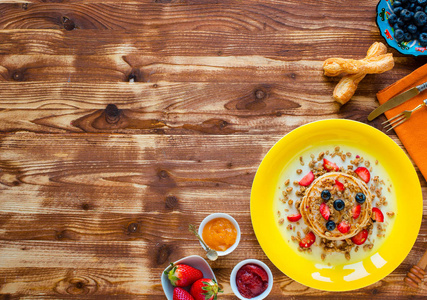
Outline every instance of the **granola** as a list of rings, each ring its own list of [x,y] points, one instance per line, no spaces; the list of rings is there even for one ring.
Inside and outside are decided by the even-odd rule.
[[[377,175],[370,177],[372,172],[379,164],[378,160],[355,155],[350,151],[345,151],[337,146],[331,149],[324,149],[318,153],[310,153],[309,157],[299,156],[298,162],[300,167],[293,170],[296,175],[286,179],[282,202],[287,204],[284,222],[288,223],[286,228],[291,231],[290,238],[299,245],[298,251],[306,253],[312,253],[312,247],[317,248],[314,252],[318,254],[322,261],[326,259],[328,254],[341,253],[343,259],[350,260],[352,254],[358,252],[360,246],[365,251],[371,251],[376,244],[374,237],[379,241],[384,238],[389,223],[387,221],[392,219],[395,214],[391,209],[387,210],[385,223],[381,209],[388,204],[385,191],[391,193],[391,184],[385,187],[385,182]],[[304,222],[289,221],[295,218],[295,209]],[[288,186],[292,180],[294,188]],[[292,179],[299,176],[300,180]],[[308,158],[308,164],[303,163]]]

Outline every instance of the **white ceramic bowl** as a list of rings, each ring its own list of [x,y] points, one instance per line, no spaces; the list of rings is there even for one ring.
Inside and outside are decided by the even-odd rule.
[[[271,271],[268,266],[264,263],[258,260],[254,259],[248,259],[238,263],[233,269],[231,273],[230,280],[231,287],[235,295],[240,299],[245,300],[249,299],[242,296],[239,292],[236,283],[236,277],[238,270],[242,267],[247,264],[254,264],[259,266],[264,269],[267,273],[268,277],[268,286],[266,290],[261,294],[253,298],[249,298],[252,300],[259,300],[263,299],[268,296],[272,289],[273,285],[273,276]]]
[[[200,270],[203,274],[203,278],[216,279],[215,275],[212,270],[209,264],[201,257],[196,255],[192,255],[181,259],[174,262],[174,264],[185,264]],[[162,271],[161,280],[163,289],[168,300],[173,300],[173,292],[174,288],[170,282],[167,275]],[[164,271],[170,270],[170,265],[169,265]],[[188,288],[183,288],[189,291],[189,286]]]
[[[233,224],[237,231],[236,241],[235,242],[231,247],[224,251],[217,251],[218,255],[219,256],[223,256],[228,254],[235,250],[239,243],[240,242],[241,234],[240,228],[237,222],[234,218],[227,214],[223,213],[215,213],[206,217],[201,223],[198,230],[198,233],[203,240],[203,238],[202,234],[204,226],[210,221],[217,218],[224,218],[228,220]]]

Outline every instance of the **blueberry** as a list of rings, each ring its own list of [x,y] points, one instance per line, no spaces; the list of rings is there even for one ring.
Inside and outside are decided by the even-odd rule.
[[[396,22],[397,25],[402,28],[402,27],[406,26],[405,25],[401,18],[398,18]]]
[[[402,21],[406,22],[411,21],[409,20],[413,17],[412,16],[411,12],[407,9],[403,9],[400,14],[400,19],[401,17]]]
[[[414,34],[418,31],[417,25],[416,27],[414,24],[411,24],[406,27],[408,28],[406,28],[409,33]]]
[[[424,12],[420,11],[419,11],[415,13],[414,18],[415,25],[420,26],[424,26],[427,22],[427,16]]]
[[[401,7],[402,6],[402,2],[398,1],[394,1],[393,6],[394,7]]]
[[[334,222],[330,220],[331,221],[327,221],[326,224],[326,229],[330,231],[334,230],[336,226],[335,222]]]
[[[329,190],[323,190],[321,193],[321,198],[326,201],[330,199],[331,198],[331,194]]]
[[[403,41],[404,37],[404,31],[401,29],[396,29],[394,32],[394,37],[397,43],[399,43]]]
[[[345,205],[344,201],[340,199],[336,200],[335,200],[333,204],[335,210],[340,211],[344,209]]]
[[[403,9],[402,7],[397,7],[393,9],[393,13],[397,15],[398,16],[400,16],[400,14]]]
[[[365,194],[364,194],[360,192],[356,194],[355,197],[356,202],[361,203],[359,204],[363,204],[366,200],[366,198]]]
[[[415,12],[420,11],[424,11],[424,8],[421,6],[416,6],[415,8]]]
[[[397,23],[393,25],[393,29],[395,30],[400,29],[400,27]]]
[[[408,5],[407,9],[412,11],[415,10],[416,4],[414,3],[412,3]]]
[[[404,34],[404,36],[403,41],[408,42],[412,40],[413,38],[411,33],[407,32]]]
[[[427,4],[427,0],[417,0],[418,5],[422,6],[426,6]]]
[[[427,33],[424,32],[420,34],[418,39],[421,46],[425,47],[426,45],[427,47]]]
[[[388,19],[388,24],[389,22],[390,26],[393,26],[397,21],[397,16],[395,14],[391,14]]]

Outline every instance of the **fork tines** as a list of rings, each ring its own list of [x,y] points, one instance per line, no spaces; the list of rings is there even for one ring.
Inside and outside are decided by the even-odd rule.
[[[405,112],[403,112],[399,114],[382,123],[382,124],[386,124],[383,128],[385,129],[390,126],[392,126],[385,132],[387,132],[398,126],[404,122],[405,122],[407,118],[404,113]]]

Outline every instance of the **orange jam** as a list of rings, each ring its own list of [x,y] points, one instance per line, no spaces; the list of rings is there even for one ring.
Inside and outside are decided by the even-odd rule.
[[[208,222],[203,228],[202,237],[205,243],[212,249],[219,251],[224,251],[231,247],[235,243],[237,235],[237,231],[233,224],[227,219],[223,218],[217,218]]]

